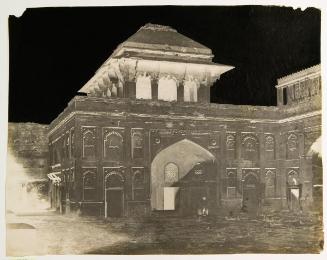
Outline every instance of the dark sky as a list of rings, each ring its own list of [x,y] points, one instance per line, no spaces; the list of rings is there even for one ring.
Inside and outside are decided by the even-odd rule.
[[[159,6],[153,7],[48,8],[29,9],[19,18],[9,16],[10,62],[9,106],[9,122],[28,122],[49,123],[62,111],[77,92],[94,74],[97,69],[108,57],[116,47],[148,22],[172,26],[179,32],[211,48],[215,56],[214,62],[232,65],[236,68],[222,76],[212,88],[211,97],[212,102],[239,104],[264,105],[276,105],[275,87],[277,78],[304,68],[320,63],[320,10],[312,8],[304,10],[280,7],[241,6],[237,7],[192,7]]]

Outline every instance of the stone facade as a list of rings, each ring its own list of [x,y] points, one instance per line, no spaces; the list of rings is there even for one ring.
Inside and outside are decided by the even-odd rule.
[[[49,126],[50,170],[48,176],[53,181],[52,192],[52,207],[62,207],[68,211],[75,207],[83,212],[108,217],[133,216],[145,216],[157,211],[168,211],[183,215],[195,215],[204,202],[210,213],[287,209],[294,210],[309,209],[312,202],[312,167],[311,156],[307,154],[312,144],[321,134],[321,94],[320,65],[277,81],[278,107],[242,106],[210,103],[210,87],[220,75],[234,67],[213,63],[211,50],[178,33],[169,27],[154,25],[146,25],[125,42],[121,44],[96,73],[94,77],[80,90],[88,96],[75,96],[64,110]],[[305,93],[298,99],[284,97],[295,97],[294,86],[305,86]]]

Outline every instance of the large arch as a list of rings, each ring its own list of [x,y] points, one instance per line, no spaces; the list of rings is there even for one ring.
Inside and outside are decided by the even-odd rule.
[[[178,180],[182,179],[198,164],[204,162],[210,162],[214,163],[216,160],[215,156],[207,150],[198,144],[188,139],[184,139],[173,144],[159,152],[153,160],[151,164],[151,208],[155,210],[164,210],[164,187],[173,187],[175,183],[169,182],[170,183],[165,182],[165,169],[167,165],[171,164],[175,164],[178,168]],[[175,192],[177,192],[178,188],[179,187],[175,188]]]

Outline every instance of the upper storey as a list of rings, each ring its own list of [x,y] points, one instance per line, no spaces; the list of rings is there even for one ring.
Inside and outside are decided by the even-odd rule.
[[[317,107],[321,106],[321,68],[319,64],[286,76],[278,79],[276,87],[277,89],[277,100],[278,106],[284,106],[285,108],[289,108],[299,106],[303,106],[303,104],[309,105],[313,105]]]
[[[86,93],[91,96],[104,97],[110,98],[115,97],[171,101],[196,102],[210,102],[210,87],[223,73],[232,69],[232,66],[217,64],[212,62],[213,55],[210,49],[179,33],[170,27],[161,25],[147,24],[139,29],[136,33],[120,45],[98,70],[94,76],[82,87],[79,92]]]
[[[157,58],[165,60],[173,60],[177,61],[186,60],[184,61],[191,60],[203,62],[211,62],[213,56],[211,50],[205,46],[179,33],[174,29],[168,26],[157,25],[153,24],[147,24],[139,29],[137,32],[124,42],[118,46],[113,55],[116,57],[119,56],[128,57],[132,56],[136,57],[153,59]]]

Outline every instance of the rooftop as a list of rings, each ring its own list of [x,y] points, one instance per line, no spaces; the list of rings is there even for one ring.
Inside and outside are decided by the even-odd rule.
[[[135,34],[130,37],[117,48],[116,52],[118,52],[122,47],[126,47],[142,49],[149,49],[167,51],[174,51],[186,53],[202,54],[211,55],[212,53],[210,49],[203,45],[179,33],[174,29],[169,26],[160,25],[148,23],[140,28]]]
[[[234,68],[233,66],[225,65],[212,62],[213,55],[211,49],[179,33],[174,29],[169,26],[160,25],[148,23],[140,28],[136,33],[120,44],[112,54],[100,67],[95,74],[78,92],[89,93],[91,89],[109,79],[108,78],[118,79],[123,84],[125,80],[130,81],[134,80],[138,72],[147,72],[155,74],[153,75],[171,74],[183,80],[187,76],[195,77],[201,82],[206,82],[211,86],[214,81],[218,79],[220,75]]]
[[[321,66],[319,63],[318,65],[312,66],[310,67],[296,72],[285,76],[278,79],[277,80],[278,85],[275,87],[279,87],[279,85],[284,85],[293,81],[297,81],[303,79],[303,78],[318,74],[320,74],[321,70]]]

